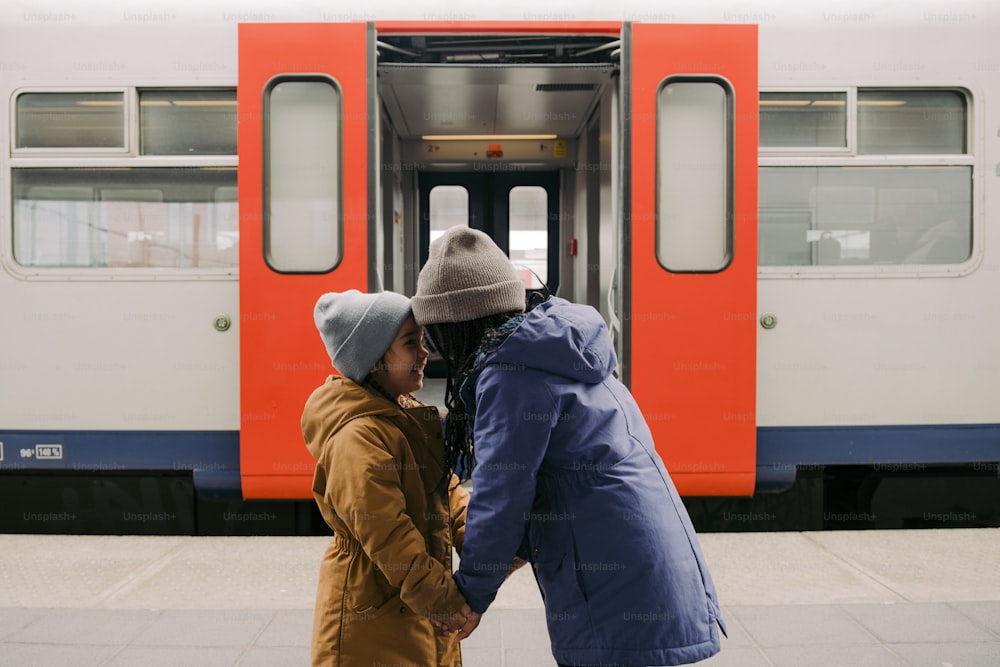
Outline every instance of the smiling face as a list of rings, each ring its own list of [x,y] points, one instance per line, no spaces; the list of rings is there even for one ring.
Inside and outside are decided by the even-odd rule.
[[[417,325],[415,320],[411,314],[403,324],[389,348],[372,373],[373,379],[386,391],[394,397],[418,391],[422,388],[424,376],[423,372],[428,356],[428,351],[423,345],[423,328]]]

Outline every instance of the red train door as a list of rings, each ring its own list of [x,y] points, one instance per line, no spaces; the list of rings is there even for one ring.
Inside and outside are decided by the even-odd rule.
[[[369,153],[369,97],[374,74],[374,40],[364,23],[327,24],[240,24],[239,33],[238,141],[239,145],[241,425],[240,437],[242,490],[244,498],[310,498],[314,463],[304,446],[299,426],[301,410],[310,393],[333,369],[311,319],[314,303],[322,292],[369,288],[368,247],[370,180]]]
[[[630,237],[626,235],[626,289],[631,298],[625,318],[630,346],[626,365],[630,386],[652,429],[659,453],[683,495],[750,495],[754,491],[756,454],[755,359],[756,352],[757,86],[757,30],[753,25],[633,25],[625,27],[626,135],[626,196],[630,198]]]

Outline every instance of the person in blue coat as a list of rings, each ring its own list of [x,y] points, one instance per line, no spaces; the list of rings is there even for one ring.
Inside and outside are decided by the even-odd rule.
[[[719,628],[725,632],[716,592],[688,514],[655,448],[649,428],[629,390],[612,375],[618,361],[606,326],[597,310],[552,296],[525,313],[525,288],[509,260],[485,233],[456,226],[432,243],[411,304],[418,325],[427,326],[432,342],[447,362],[446,456],[449,470],[471,470],[472,487],[463,552],[454,580],[474,613],[446,627],[464,638],[474,630],[518,556],[530,561],[543,598],[553,655],[560,666],[640,667],[692,663],[712,656],[720,650]]]

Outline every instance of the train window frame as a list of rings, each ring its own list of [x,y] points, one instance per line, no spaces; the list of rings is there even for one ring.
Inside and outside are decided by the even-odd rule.
[[[137,155],[152,156],[238,156],[237,139],[237,104],[236,89],[232,87],[165,87],[143,86],[137,88],[135,106],[137,119],[135,124],[138,132],[135,141]],[[232,150],[227,152],[215,151],[178,151],[170,152],[162,150],[156,151],[148,148],[146,135],[150,133],[150,129],[147,125],[147,114],[143,105],[158,106],[165,100],[146,100],[147,95],[166,95],[172,94],[175,96],[166,101],[171,105],[179,107],[216,106],[230,106],[233,119],[232,128]],[[185,94],[190,96],[231,94],[231,98],[209,99],[204,100],[184,99]]]
[[[55,269],[193,270],[208,271],[214,270],[233,271],[238,267],[238,200],[235,193],[236,167],[229,168],[229,174],[216,167],[157,167],[136,166],[130,167],[90,167],[83,171],[69,166],[12,170],[13,212],[13,257],[19,266],[34,270]],[[131,224],[136,218],[143,223],[138,226]]]
[[[735,90],[730,80],[718,75],[698,75],[681,74],[667,76],[660,81],[655,94],[656,106],[655,156],[654,253],[660,267],[669,273],[684,274],[703,274],[720,273],[730,266],[734,257],[735,127]],[[721,168],[723,172],[721,180],[720,220],[713,221],[720,226],[721,249],[712,250],[717,256],[710,264],[702,260],[687,264],[692,242],[701,236],[703,251],[712,237],[698,233],[706,218],[684,220],[680,226],[670,224],[668,207],[682,198],[671,197],[662,191],[666,176],[666,162],[675,152],[662,149],[666,128],[666,105],[661,101],[672,84],[703,84],[715,86],[721,90],[723,111],[720,115],[725,131],[721,141]],[[689,179],[682,189],[688,193],[694,192],[699,184]],[[702,168],[696,170],[676,168],[675,173],[683,172],[689,175],[711,170]],[[684,248],[679,254],[671,248],[671,238],[679,241],[676,246]],[[703,192],[697,192],[694,200],[704,202]],[[698,210],[704,207],[696,204],[691,209]],[[700,185],[704,186],[707,179],[702,179]]]
[[[336,270],[343,260],[345,254],[344,185],[344,99],[343,88],[335,78],[327,74],[286,74],[278,74],[267,81],[262,92],[262,108],[264,117],[262,143],[262,209],[263,213],[261,247],[265,264],[273,271],[280,274],[324,274]],[[275,260],[270,240],[273,222],[272,197],[274,186],[271,176],[273,154],[272,147],[272,121],[274,117],[272,106],[273,91],[282,83],[321,83],[329,86],[336,94],[337,115],[335,119],[336,127],[336,139],[335,174],[336,182],[333,256],[321,266],[291,265],[281,266]],[[314,251],[317,244],[313,238],[302,239]]]
[[[959,91],[945,88],[932,89],[920,88],[887,88],[871,86],[858,89],[856,111],[856,142],[858,155],[903,155],[914,154],[895,150],[873,150],[864,145],[862,138],[864,130],[861,120],[862,107],[885,108],[898,108],[897,105],[903,106],[909,103],[887,100],[862,99],[862,96],[885,94],[903,96],[909,94],[916,97],[923,93],[950,93],[962,103],[962,111],[966,124],[962,127],[961,138],[962,147],[960,151],[933,150],[916,152],[917,154],[934,155],[963,155],[969,153],[969,100],[967,95]],[[938,128],[919,127],[921,136],[938,134]],[[921,110],[920,117],[927,118],[941,114],[940,111]],[[876,134],[885,133],[885,128],[880,126]],[[955,111],[947,110],[943,115],[951,115]]]
[[[846,107],[845,112],[845,146],[822,146],[818,145],[802,146],[765,146],[759,143],[759,152],[760,156],[785,155],[856,155],[857,147],[857,114],[852,112],[857,107],[857,88],[842,86],[835,87],[811,86],[806,88],[800,87],[769,87],[761,86],[758,92],[758,121],[761,117],[760,106],[760,97],[765,94],[775,93],[782,94],[844,94]]]
[[[215,86],[168,85],[161,86],[57,87],[32,86],[15,89],[10,98],[9,138],[10,158],[6,166],[9,207],[0,231],[11,240],[0,253],[0,263],[8,273],[24,280],[97,280],[131,281],[136,280],[200,281],[205,280],[237,281],[239,273],[239,261],[221,266],[159,266],[138,264],[117,266],[72,264],[22,264],[14,254],[19,242],[16,236],[14,188],[16,172],[40,169],[118,172],[122,174],[123,182],[110,184],[114,187],[126,187],[129,172],[134,169],[186,168],[233,171],[232,182],[226,186],[236,188],[237,182],[238,155],[234,154],[195,154],[173,155],[140,153],[140,134],[139,91],[235,91],[235,86]],[[15,147],[17,114],[16,99],[24,93],[64,93],[68,92],[89,93],[115,92],[124,95],[124,148],[57,148]],[[223,234],[225,244],[240,244],[238,227]],[[214,194],[211,202],[217,202],[219,198]]]
[[[978,96],[967,86],[944,82],[938,84],[929,82],[916,85],[895,86],[875,85],[850,86],[848,125],[853,128],[854,137],[848,136],[851,151],[795,150],[758,148],[758,169],[773,167],[858,167],[862,168],[881,167],[899,168],[914,167],[944,168],[953,167],[966,168],[970,174],[968,186],[968,225],[961,228],[968,231],[968,254],[963,261],[934,263],[871,263],[795,265],[791,264],[758,264],[758,277],[765,279],[851,277],[868,278],[877,276],[916,277],[938,276],[955,277],[967,275],[976,270],[982,260],[982,176],[981,151],[977,153],[977,122],[982,122],[976,115],[975,103]],[[870,91],[907,93],[920,91],[950,93],[962,96],[965,102],[964,153],[860,153],[858,149],[857,94]],[[760,92],[818,91],[830,89],[816,86],[788,87],[774,87],[760,86]],[[774,209],[761,197],[758,206],[758,213]],[[823,254],[810,250],[809,255],[814,258]]]
[[[68,87],[62,88],[26,87],[15,90],[11,97],[9,113],[10,123],[9,132],[11,156],[81,156],[85,155],[104,156],[121,156],[132,155],[136,149],[134,140],[135,134],[132,130],[132,126],[136,121],[136,98],[135,87]],[[75,94],[118,94],[122,96],[122,146],[19,146],[17,140],[19,129],[19,108],[18,104],[22,97],[30,95],[72,95]]]

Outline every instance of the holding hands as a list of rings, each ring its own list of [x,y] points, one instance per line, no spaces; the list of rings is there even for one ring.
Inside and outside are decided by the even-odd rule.
[[[479,625],[482,615],[472,610],[466,602],[459,611],[451,615],[429,618],[439,635],[449,635],[457,632],[456,638],[460,641],[468,637]],[[528,562],[515,556],[506,576],[508,577]]]
[[[472,611],[468,604],[463,604],[462,608],[453,615],[440,618],[432,618],[431,622],[439,634],[444,635],[448,635],[457,632],[456,639],[460,641],[465,639],[476,629],[481,619],[481,614]]]

